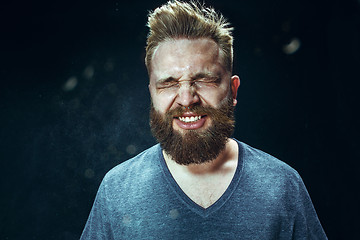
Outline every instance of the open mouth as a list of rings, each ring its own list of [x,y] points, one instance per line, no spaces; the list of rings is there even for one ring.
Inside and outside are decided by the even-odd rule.
[[[186,114],[183,114],[185,115],[175,117],[174,119],[177,126],[183,129],[189,130],[193,130],[201,128],[204,125],[207,118],[207,115],[199,115],[193,114],[186,116]]]
[[[200,115],[196,116],[187,117],[189,116],[185,117],[178,117],[178,118],[181,122],[188,123],[192,123],[197,121],[201,119],[203,117]]]

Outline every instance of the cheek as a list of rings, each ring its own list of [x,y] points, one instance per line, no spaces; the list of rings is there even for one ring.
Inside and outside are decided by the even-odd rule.
[[[172,106],[174,102],[176,95],[175,93],[170,93],[158,92],[160,93],[151,94],[152,100],[153,105],[156,110],[162,113],[164,113],[170,109],[171,109]]]
[[[220,105],[224,99],[228,97],[230,89],[221,88],[219,87],[220,88],[204,89],[199,89],[198,94],[202,101],[209,105],[216,107]]]

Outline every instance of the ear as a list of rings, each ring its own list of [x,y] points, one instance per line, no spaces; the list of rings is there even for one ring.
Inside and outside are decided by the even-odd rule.
[[[231,86],[233,101],[233,106],[236,106],[237,104],[237,99],[236,101],[237,93],[238,89],[240,85],[240,78],[236,75],[235,75],[231,77]]]

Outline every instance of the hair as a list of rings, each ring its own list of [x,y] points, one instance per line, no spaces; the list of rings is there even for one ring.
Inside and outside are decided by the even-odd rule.
[[[185,2],[174,0],[168,2],[160,7],[149,13],[147,25],[150,28],[147,40],[145,63],[150,76],[151,70],[151,61],[156,49],[160,43],[167,40],[185,38],[191,39],[208,38],[216,42],[222,51],[224,64],[227,69],[232,73],[233,57],[233,44],[232,27],[230,27],[230,23],[225,19],[221,13],[217,13],[212,7],[206,7],[202,4],[193,1]]]

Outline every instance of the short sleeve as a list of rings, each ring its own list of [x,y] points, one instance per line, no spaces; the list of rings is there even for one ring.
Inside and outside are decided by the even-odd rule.
[[[298,176],[298,195],[297,199],[295,203],[296,213],[294,221],[293,232],[293,239],[299,239],[324,240],[328,239],[322,227],[315,210],[309,195],[303,182],[300,176]]]
[[[106,193],[106,183],[104,179],[100,186],[98,191],[91,211],[84,229],[82,234],[80,240],[98,240],[103,239],[109,240],[114,239],[111,226],[110,219],[108,200]]]

